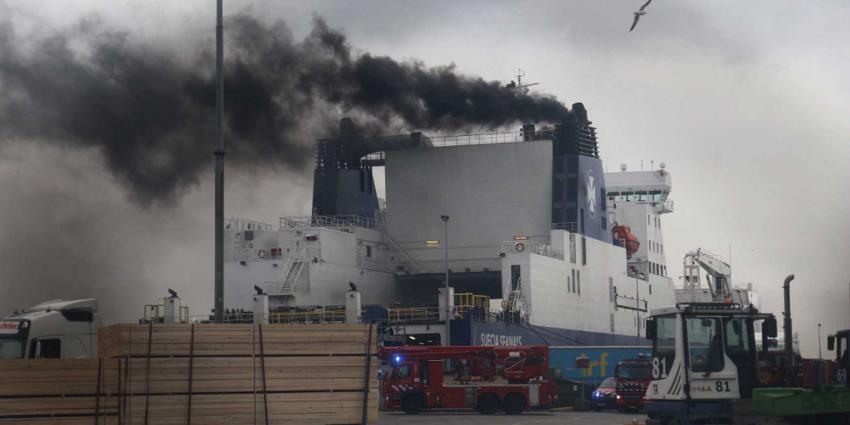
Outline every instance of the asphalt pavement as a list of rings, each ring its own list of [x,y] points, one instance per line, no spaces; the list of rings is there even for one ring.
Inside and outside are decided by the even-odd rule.
[[[484,415],[473,412],[428,412],[410,416],[400,412],[380,412],[379,425],[421,425],[428,424],[451,425],[545,425],[631,425],[638,424],[643,425],[646,416],[640,413],[594,412],[550,412],[539,411],[535,412],[526,412],[520,415],[508,415],[504,414]]]

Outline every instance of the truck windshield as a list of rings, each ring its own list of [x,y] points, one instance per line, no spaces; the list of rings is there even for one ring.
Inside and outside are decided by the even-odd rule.
[[[8,359],[23,358],[23,340],[18,337],[0,337],[0,359]]]
[[[617,369],[616,375],[618,378],[633,379],[649,379],[651,376],[651,371],[649,366],[631,365],[620,365]]]
[[[408,365],[403,365],[399,366],[395,369],[394,378],[401,379],[405,379],[409,377],[410,375],[410,366]]]
[[[724,366],[723,355],[722,334],[720,324],[718,318],[698,318],[687,318],[687,334],[690,354],[691,370],[695,372],[704,372],[707,374],[722,370]]]

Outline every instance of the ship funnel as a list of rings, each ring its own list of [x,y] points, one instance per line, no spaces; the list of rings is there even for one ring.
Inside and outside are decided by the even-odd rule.
[[[533,124],[526,124],[522,126],[522,128],[521,132],[523,139],[523,141],[530,141],[534,140],[535,136],[535,125]]]

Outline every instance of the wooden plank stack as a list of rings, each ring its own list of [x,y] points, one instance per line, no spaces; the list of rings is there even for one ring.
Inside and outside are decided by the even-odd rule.
[[[48,359],[28,360],[16,359],[0,361],[0,424],[43,425],[91,425],[95,423],[105,425],[117,424],[118,404],[117,388],[118,360],[78,359]]]
[[[102,424],[140,425],[311,424],[361,424],[365,407],[366,423],[376,423],[378,412],[376,341],[375,331],[367,325],[332,324],[290,325],[213,324],[159,325],[118,325],[102,328],[99,334],[99,347],[101,374],[99,412],[93,412],[89,396],[96,393],[98,360],[85,360],[78,370],[58,373],[54,382],[31,381],[34,390],[50,391],[51,383],[58,383],[53,393],[60,397],[65,390],[79,382],[79,403],[71,407],[64,401],[49,408],[51,413],[73,408],[80,412],[77,422],[16,422],[12,423],[70,425],[79,423],[94,424],[94,416],[81,413],[98,413]],[[26,391],[0,385],[0,412],[5,411],[2,403],[14,398],[3,399],[4,394],[25,395]],[[9,402],[23,413],[39,412],[38,402],[31,404]],[[32,377],[24,370],[16,375],[20,380]],[[41,419],[52,415],[47,410],[42,410]]]

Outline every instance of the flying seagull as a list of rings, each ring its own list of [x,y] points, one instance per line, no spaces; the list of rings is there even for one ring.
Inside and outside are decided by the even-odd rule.
[[[631,32],[636,26],[639,20],[640,16],[645,15],[646,13],[645,8],[650,4],[652,0],[647,0],[647,2],[641,6],[641,7],[638,11],[634,12],[634,20],[629,31]]]

